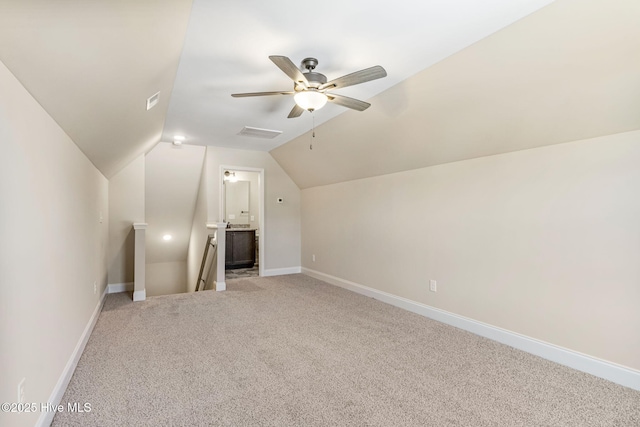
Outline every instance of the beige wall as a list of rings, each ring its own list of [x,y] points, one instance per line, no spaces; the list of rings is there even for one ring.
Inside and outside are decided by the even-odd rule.
[[[132,226],[134,222],[145,223],[145,165],[144,156],[142,154],[109,180],[109,257],[108,284],[133,283],[134,234]]]
[[[188,145],[176,146],[170,143],[160,142],[145,158],[145,181],[146,221],[148,225],[146,232],[146,287],[148,296],[161,295],[188,291],[187,282],[194,288],[196,278],[193,282],[187,277],[193,275],[192,269],[193,258],[188,262],[194,220],[197,216],[198,199],[206,148],[201,146]],[[169,242],[162,239],[165,233],[173,236]],[[169,277],[176,282],[168,283]]]
[[[206,173],[206,161],[202,166],[201,175],[193,217],[187,257],[187,281],[186,292],[195,292],[204,249],[207,237],[213,231],[206,228],[207,218],[207,203],[206,196],[207,192]]]
[[[206,147],[190,145],[175,146],[170,143],[160,142],[145,157],[145,213],[148,226],[146,232],[146,263],[161,263],[181,261],[186,261],[195,207],[197,202],[198,191]],[[167,242],[162,239],[165,234],[172,235],[172,240]]]
[[[110,244],[109,279],[108,283],[112,284],[133,282],[133,236],[132,223],[137,222],[149,222],[146,233],[147,249],[147,260],[149,264],[164,264],[165,271],[170,265],[176,266],[181,275],[185,270],[183,264],[187,258],[193,219],[199,220],[206,237],[206,205],[204,198],[199,202],[200,216],[196,211],[196,197],[202,178],[205,147],[185,146],[177,148],[168,143],[160,143],[146,156],[140,156],[109,180]],[[180,293],[187,291],[185,281],[196,283],[197,271],[194,278],[180,277],[179,283],[169,286],[162,281],[157,285],[153,283],[157,275],[146,276],[147,288],[156,289],[181,289]],[[172,234],[173,238],[171,242],[164,242],[161,238],[165,232]],[[150,267],[147,271],[158,271],[157,267]],[[172,272],[169,276],[176,276],[177,272]]]
[[[640,285],[640,131],[509,153],[302,190],[302,260],[305,267],[467,317],[627,367],[640,370]],[[429,292],[429,279],[437,279],[438,293]]]
[[[177,262],[147,263],[145,271],[146,281],[146,296],[157,296],[187,292],[187,261],[179,261]]]
[[[67,135],[29,94],[1,62],[0,64],[0,142],[2,149],[0,160],[0,356],[0,402],[16,402],[18,382],[25,377],[25,402],[47,402],[98,304],[107,280],[108,204],[108,181],[85,156]],[[34,426],[40,414],[10,414],[1,412],[0,425],[13,426]],[[93,291],[97,281],[97,292]]]
[[[300,266],[300,190],[292,180],[267,152],[240,150],[211,147],[207,147],[206,161],[207,165],[207,186],[208,222],[213,223],[223,220],[220,216],[220,165],[242,167],[262,168],[265,172],[265,229],[261,231],[265,239],[265,269],[295,268]],[[279,205],[276,201],[277,197],[282,197],[285,202]]]

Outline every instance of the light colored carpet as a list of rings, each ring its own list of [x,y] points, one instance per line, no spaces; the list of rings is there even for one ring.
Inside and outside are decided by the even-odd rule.
[[[640,426],[640,393],[354,293],[324,283],[304,275],[230,280],[226,293],[213,291],[157,297],[135,304],[127,294],[110,294],[62,401],[92,404],[90,413],[58,413],[53,426],[495,426]]]

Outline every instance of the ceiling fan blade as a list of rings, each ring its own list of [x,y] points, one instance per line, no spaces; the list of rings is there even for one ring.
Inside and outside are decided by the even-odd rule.
[[[296,104],[294,104],[294,106],[290,113],[289,112],[288,118],[295,118],[300,116],[305,110]]]
[[[380,66],[373,66],[335,79],[323,84],[318,87],[318,90],[330,89],[336,89],[358,84],[388,76],[384,68]]]
[[[299,68],[286,56],[281,56],[273,55],[268,58],[295,82],[301,84],[306,88],[308,88],[309,84],[306,78]]]
[[[275,91],[273,92],[265,92],[243,93],[233,94],[230,96],[235,97],[247,97],[260,96],[281,95],[292,95],[296,93],[292,91]]]
[[[331,93],[326,94],[329,102],[359,111],[363,111],[367,109],[371,104],[363,101],[341,95]]]

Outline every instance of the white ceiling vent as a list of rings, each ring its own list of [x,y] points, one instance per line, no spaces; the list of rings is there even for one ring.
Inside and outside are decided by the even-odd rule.
[[[147,101],[146,109],[149,110],[158,104],[160,92],[157,92],[157,93],[148,98]]]
[[[282,134],[282,131],[265,129],[246,126],[237,134],[240,135],[261,138],[272,139]]]

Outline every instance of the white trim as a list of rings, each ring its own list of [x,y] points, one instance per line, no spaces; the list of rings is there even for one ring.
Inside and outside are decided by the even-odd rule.
[[[134,291],[133,296],[133,301],[144,301],[146,298],[146,290],[144,289],[139,291]]]
[[[136,230],[144,230],[149,225],[146,223],[133,223],[133,228]]]
[[[307,268],[302,267],[302,273],[342,288],[370,297],[406,310],[473,333],[482,336],[568,367],[600,377],[621,385],[640,391],[640,371],[635,370],[568,349],[465,317],[401,297]]]
[[[129,282],[125,283],[107,284],[107,293],[109,294],[127,292],[133,291],[134,287],[134,283],[132,282]]]
[[[226,289],[226,281],[217,281],[213,284],[215,285],[215,290],[218,291],[225,291]]]
[[[302,272],[302,270],[300,266],[296,266],[298,267],[281,268],[271,269],[267,269],[263,270],[263,272],[262,276],[277,276],[282,275],[297,274]]]
[[[53,390],[48,400],[51,405],[58,406],[62,399],[87,343],[97,321],[106,299],[107,291],[106,287],[98,302],[91,317],[88,322],[79,340]],[[36,427],[43,427],[50,426],[55,415],[55,411],[43,411],[38,419],[36,423]]]

